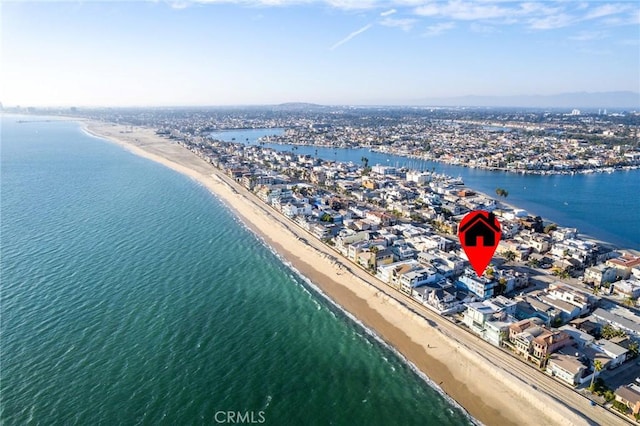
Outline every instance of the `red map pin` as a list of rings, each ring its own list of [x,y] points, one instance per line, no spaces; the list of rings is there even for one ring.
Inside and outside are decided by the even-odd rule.
[[[458,230],[458,234],[460,243],[477,275],[481,277],[490,262],[501,238],[501,228],[497,219],[494,214],[481,210],[477,210],[469,213],[461,220]]]

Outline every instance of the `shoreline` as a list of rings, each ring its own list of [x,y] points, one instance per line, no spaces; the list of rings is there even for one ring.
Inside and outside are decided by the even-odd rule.
[[[204,186],[232,210],[245,226],[258,235],[282,260],[315,286],[335,304],[371,331],[420,372],[434,385],[464,408],[472,417],[485,424],[539,424],[542,416],[546,423],[563,424],[588,424],[587,419],[579,413],[587,411],[588,401],[568,389],[577,403],[570,406],[556,401],[555,393],[564,386],[559,383],[532,388],[539,378],[518,376],[492,358],[494,350],[478,344],[462,330],[454,330],[447,320],[434,314],[429,319],[408,307],[408,302],[400,301],[372,277],[354,267],[328,248],[288,222],[241,188],[237,188],[218,170],[183,147],[157,136],[152,129],[136,128],[130,133],[118,133],[122,127],[103,123],[89,123],[85,121],[81,125],[88,135],[113,142],[136,155],[158,162],[193,179]],[[527,369],[526,365],[513,358],[518,368]]]

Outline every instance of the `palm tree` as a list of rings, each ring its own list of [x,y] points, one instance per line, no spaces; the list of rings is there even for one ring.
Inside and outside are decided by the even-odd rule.
[[[368,165],[368,160],[369,162],[368,158],[363,156],[361,159],[362,163],[363,163],[363,167],[366,168]]]
[[[633,342],[628,345],[629,354],[630,353],[632,357],[632,358],[636,358],[638,356],[639,352],[639,345],[637,342]]]
[[[630,307],[634,306],[635,302],[635,299],[632,297],[626,297],[623,302],[624,305]]]
[[[551,354],[546,354],[544,357],[543,361],[542,359],[541,368],[547,367],[546,366],[551,356]]]
[[[602,364],[600,360],[594,360],[594,374],[593,372],[591,383],[589,388],[592,393],[594,389],[594,382],[597,371],[598,372],[602,370]]]
[[[516,256],[516,254],[515,252],[511,250],[508,250],[503,253],[504,258],[509,262],[515,260]]]

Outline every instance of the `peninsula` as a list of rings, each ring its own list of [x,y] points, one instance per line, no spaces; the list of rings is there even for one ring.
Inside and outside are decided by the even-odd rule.
[[[579,238],[575,229],[548,225],[546,230],[539,218],[524,216],[517,209],[461,186],[450,178],[424,173],[319,161],[313,157],[196,137],[184,138],[158,128],[90,121],[85,125],[89,133],[111,140],[138,155],[159,162],[202,183],[232,209],[243,222],[318,287],[320,291],[384,339],[433,383],[465,408],[475,418],[486,424],[623,424],[637,408],[626,398],[637,389],[628,383],[606,388],[622,379],[611,373],[634,371],[640,321],[633,311],[620,305],[636,303],[640,260],[632,251],[619,251]],[[503,230],[513,230],[504,236],[493,263],[483,277],[474,276],[453,235],[461,214],[475,208],[491,209],[500,218]],[[417,200],[432,210],[433,217],[406,207]],[[384,193],[383,203],[367,195],[372,192]],[[582,270],[582,280],[569,278]]]

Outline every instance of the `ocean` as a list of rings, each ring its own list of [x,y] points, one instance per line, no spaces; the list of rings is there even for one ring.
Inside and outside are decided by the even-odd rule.
[[[370,151],[366,149],[352,149],[304,146],[296,146],[294,153],[316,156],[322,159],[361,164],[362,157],[367,157],[371,166],[378,164],[430,171],[462,178],[466,186],[494,197],[496,188],[505,188],[509,193],[506,202],[562,226],[576,227],[581,233],[616,245],[622,248],[640,249],[640,198],[637,194],[640,189],[640,170],[618,171],[610,174],[600,173],[569,175],[528,175],[468,168],[436,162],[419,160]],[[221,140],[256,144],[259,137],[282,134],[283,129],[243,129],[234,131],[214,132],[212,136]],[[267,143],[263,146],[279,150],[291,150],[295,146]]]
[[[355,425],[453,425],[470,424],[469,418],[448,399],[442,396],[398,357],[311,288],[239,222],[223,204],[199,184],[156,163],[134,156],[116,145],[87,136],[76,123],[63,121],[16,123],[16,116],[2,116],[0,231],[1,312],[0,424],[212,424],[236,421],[283,425],[316,424]]]

